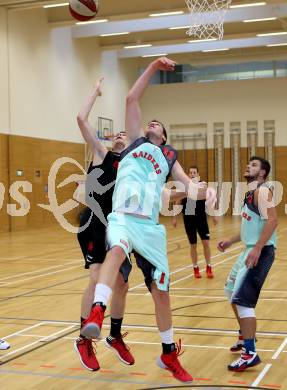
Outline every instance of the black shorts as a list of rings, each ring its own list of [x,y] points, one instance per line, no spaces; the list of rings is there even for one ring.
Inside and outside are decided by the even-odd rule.
[[[85,261],[85,269],[89,269],[90,265],[95,264],[101,264],[104,262],[108,249],[106,245],[106,229],[104,225],[97,221],[96,221],[94,216],[93,216],[89,226],[82,232],[78,233],[77,236]],[[120,269],[120,270],[126,283],[127,282],[132,267],[129,260],[126,258]],[[84,226],[88,221],[91,215],[91,209],[85,208],[80,217],[80,226]]]
[[[153,276],[154,272],[156,269],[157,268],[153,265],[147,260],[139,254],[135,252],[133,252],[134,256],[136,260],[136,263],[138,267],[142,272],[144,277],[145,284],[149,291],[151,291],[151,284],[154,280]]]
[[[210,236],[209,234],[209,230],[206,213],[203,213],[205,214],[199,216],[197,215],[187,215],[183,214],[183,218],[184,222],[185,230],[191,245],[197,243],[197,232],[202,240],[209,240]]]
[[[262,288],[267,276],[274,261],[275,255],[275,249],[273,245],[269,245],[263,247],[256,267],[248,269],[239,287],[232,296],[232,304],[240,305],[241,306],[251,308],[255,308]]]

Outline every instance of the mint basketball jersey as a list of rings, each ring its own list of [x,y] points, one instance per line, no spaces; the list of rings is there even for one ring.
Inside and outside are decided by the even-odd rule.
[[[246,246],[254,246],[258,241],[267,220],[262,218],[259,210],[254,201],[254,197],[255,189],[246,193],[242,210],[241,217],[242,215],[241,228],[241,238],[242,242],[244,242]],[[274,232],[268,241],[265,245],[272,245],[276,248],[276,233]]]
[[[152,144],[146,137],[141,137],[131,144],[126,150],[122,152],[113,197],[113,211],[135,214],[150,218],[157,223],[161,204],[161,192],[168,177],[177,158],[177,151],[168,145],[163,145],[159,146]]]

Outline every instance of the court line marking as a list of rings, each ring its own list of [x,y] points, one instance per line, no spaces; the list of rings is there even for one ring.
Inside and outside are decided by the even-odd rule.
[[[178,327],[174,327],[174,330],[183,331],[196,332],[203,333],[201,332],[211,333],[232,334],[239,335],[237,330],[209,328],[194,328]],[[146,329],[159,331],[156,326],[148,326],[133,324],[123,324],[122,326],[123,328],[140,329]],[[45,325],[52,324],[62,324],[78,326],[79,328],[79,323],[72,321],[62,321],[48,320],[44,320],[40,322]],[[270,332],[258,331],[257,334],[258,335],[266,336],[285,337],[287,336],[287,332]],[[111,325],[103,323],[103,328],[109,328]]]
[[[176,333],[176,331],[181,332],[183,331],[193,333],[197,333],[226,334],[238,335],[238,331],[236,330],[221,329],[203,328],[196,328],[178,327],[174,326],[173,328]],[[122,325],[122,328],[138,330],[139,329],[154,331],[158,332],[158,328],[155,326],[151,326],[153,325],[148,326],[133,324],[125,324],[127,325]],[[270,332],[260,331],[255,334],[262,336],[271,336],[280,338],[285,337],[287,336],[287,332]],[[105,328],[109,328],[111,326],[108,324],[103,324],[104,329]]]
[[[33,346],[42,342],[49,341],[49,339],[55,337],[55,336],[65,332],[75,327],[75,325],[73,324],[50,335],[46,336],[42,339],[40,339],[31,343],[24,345],[24,346],[12,351],[7,353],[3,355],[1,355],[1,359],[15,354],[16,353]],[[44,324],[44,322],[40,322],[42,323],[36,324],[36,325],[40,326]],[[4,361],[3,363],[5,363]]]
[[[113,383],[131,384],[138,385],[144,385],[162,387],[166,388],[171,386],[171,384],[157,383],[148,382],[131,380],[116,379],[102,378],[93,376],[93,377],[84,376],[66,375],[61,374],[41,373],[32,371],[28,371],[10,370],[0,368],[0,373],[5,374],[13,374],[13,375],[17,374],[21,375],[41,377],[62,379],[75,380],[85,381],[93,383],[93,382],[98,383],[96,382]]]
[[[184,236],[183,238],[181,233],[178,237],[173,237],[173,238],[168,240],[168,244],[172,244],[171,245],[175,243],[185,241],[189,244],[188,238],[184,230]],[[229,228],[227,227],[219,227],[217,228],[215,227],[216,230],[212,232],[215,233],[220,232],[229,231]],[[168,234],[172,234],[174,232],[170,231],[167,231]],[[238,229],[240,229],[240,224],[238,224]],[[173,228],[172,226],[171,229]],[[175,227],[174,229],[176,229]]]
[[[252,382],[251,386],[258,386],[266,374],[272,366],[272,363],[269,363],[265,365],[265,366],[253,383]],[[282,343],[280,345],[276,351],[271,358],[272,360],[276,360],[283,351],[287,344],[287,336]]]
[[[171,291],[182,291],[186,290],[191,291],[211,291],[209,290],[216,291],[223,291],[223,288],[212,288],[203,286],[201,287],[172,287],[168,290]],[[262,288],[261,293],[266,293],[287,294],[287,290],[275,290],[263,289]],[[138,287],[139,290],[146,290],[146,287]]]
[[[73,266],[64,268],[64,269],[52,272],[39,274],[29,278],[18,279],[18,280],[6,283],[5,282],[3,283],[4,280],[6,280],[17,277],[17,276],[14,275],[0,280],[1,287],[5,287],[6,286],[24,282],[29,280],[47,276],[66,271],[68,271],[74,268],[81,267],[81,264],[80,264]],[[223,255],[233,251],[242,246],[237,246],[228,251],[227,251],[223,253],[219,253],[211,258],[215,258]],[[180,272],[188,268],[190,268],[193,266],[190,264],[186,266],[185,266],[170,273],[170,275]],[[50,269],[58,268],[62,266],[64,267],[66,265],[56,265],[58,266],[54,266],[46,268],[45,270]],[[38,270],[34,270],[36,271],[31,271],[20,275],[26,275],[36,273],[40,271]],[[175,239],[177,243],[186,240],[186,237],[182,237],[181,239]],[[77,260],[67,264],[74,264],[72,263],[79,261]],[[173,243],[172,241],[168,240],[168,244]],[[142,286],[145,284],[143,283],[142,283],[138,286]],[[202,260],[198,262],[200,263],[205,261],[203,260]],[[136,286],[130,289],[130,290],[136,288]]]
[[[173,294],[169,294],[170,297],[179,298],[188,298],[211,299],[215,299],[213,300],[219,299],[223,299],[227,301],[227,299],[225,295],[219,296],[199,295],[185,295]],[[287,297],[283,298],[261,298],[260,296],[260,301],[286,301],[287,299]],[[150,293],[134,293],[129,293],[130,296],[148,296],[148,294],[150,295]]]
[[[74,262],[79,262],[79,260],[75,260],[70,262],[69,262],[65,264],[58,265],[45,268],[40,269],[34,271],[24,272],[26,273],[21,273],[21,276],[25,275],[34,274],[38,272],[41,272],[46,271],[52,269],[63,267],[67,266],[65,265],[70,265],[76,263]],[[20,277],[17,275],[11,275],[11,276],[0,279],[0,283],[2,284],[5,280],[9,280],[10,279]]]
[[[48,336],[44,339],[48,339],[54,336],[52,335]],[[58,332],[55,333],[61,333],[66,330],[68,329],[63,329],[65,330],[62,330]],[[182,269],[178,270],[173,273],[177,272],[180,272]],[[184,268],[189,268],[191,265],[188,266],[183,268],[186,269]],[[227,259],[222,262],[224,262],[230,259]],[[68,328],[69,329],[74,326],[74,325]],[[221,255],[223,254],[219,254],[215,256]],[[58,270],[56,273],[59,272]],[[235,250],[235,248],[232,249]],[[20,333],[18,332],[17,332],[18,334]],[[228,253],[223,253],[226,254]],[[51,273],[52,274],[55,272]],[[41,275],[36,275],[39,276]],[[72,268],[74,268],[73,266]],[[9,354],[11,354],[10,352]]]
[[[229,257],[228,258],[214,264],[213,263],[213,267],[215,267],[226,262],[227,262],[232,259],[238,257],[238,253],[234,255]],[[172,286],[176,284],[193,276],[194,274],[195,273],[191,273],[191,274],[176,280],[170,283],[170,286]],[[205,270],[201,268],[200,272],[201,271],[202,272]]]
[[[77,264],[77,265],[72,266],[56,271],[46,273],[33,276],[28,278],[20,279],[19,280],[6,283],[2,284],[1,285],[0,287],[4,287],[6,286],[15,284],[25,282],[29,280],[36,279],[36,278],[48,276],[63,272],[70,270],[74,268],[82,268],[82,266],[81,264]]]
[[[229,254],[229,253],[234,251],[242,247],[243,246],[239,245],[223,253],[220,253],[215,255],[210,258],[212,259]],[[170,276],[187,269],[192,267],[192,264],[188,264],[188,265],[175,270],[170,273]],[[132,291],[137,288],[144,286],[145,286],[145,284],[144,282],[130,288],[129,289],[128,291]],[[204,262],[205,264],[205,260],[200,260],[198,263],[200,264]],[[151,294],[149,292],[145,294],[147,295]],[[169,285],[171,285],[175,282],[173,282]],[[229,257],[226,261],[230,259]],[[238,255],[239,254],[235,255],[238,256]]]
[[[229,350],[230,348],[231,347],[221,346],[209,345],[189,344],[185,344],[181,343],[182,347],[191,348],[197,348],[212,349],[216,349]],[[161,346],[163,344],[159,342],[150,342],[131,340],[127,340],[127,345],[132,344],[147,345],[157,345]],[[21,335],[17,335],[17,337],[23,337],[38,338],[40,339],[45,337],[44,335],[28,334],[19,334]],[[274,352],[277,350],[273,349],[257,349],[258,352]],[[63,337],[63,339],[68,340],[75,340],[79,337],[73,337],[65,336],[67,337]],[[103,338],[102,340],[98,341],[103,343],[105,341]],[[287,352],[287,351],[282,351],[283,353]]]
[[[276,360],[279,356],[280,354],[284,349],[287,344],[287,338],[285,338],[285,339],[277,350],[274,354],[271,359],[274,360]]]
[[[211,259],[213,259],[217,257],[231,252],[235,250],[240,248],[244,248],[243,244],[241,242],[241,245],[237,245],[237,246],[233,248],[228,251],[223,252],[211,257]],[[191,274],[186,276],[182,278],[177,280],[170,283],[170,287],[171,286],[179,282],[189,278],[195,274],[193,273]],[[239,253],[236,255],[234,255],[230,257],[227,259],[223,260],[220,262],[213,264],[213,267],[215,267],[220,264],[222,264],[229,260],[238,256],[239,254]],[[205,263],[205,260],[202,260],[202,261],[198,263]],[[200,271],[202,272],[205,270],[201,268]],[[280,233],[276,236],[279,237]],[[192,265],[191,263],[190,268]],[[146,295],[148,294],[147,292]]]
[[[5,340],[10,338],[16,335],[21,334],[21,333],[26,331],[29,330],[39,327],[41,324],[41,322],[38,323],[33,325],[25,328],[21,330],[8,335],[4,337],[1,338]]]
[[[7,283],[3,283],[0,279],[1,287],[9,286],[8,285],[20,283],[24,282],[28,280],[34,279],[51,275],[57,273],[68,271],[74,268],[81,267],[80,263],[79,265],[70,267],[67,267],[62,270],[56,271],[54,272],[35,275],[34,277],[28,278],[19,279],[16,281],[9,282]],[[220,253],[215,255],[211,257],[213,259],[219,256],[221,256],[229,253],[237,249],[242,247],[242,245],[239,245],[223,253]],[[180,272],[184,270],[192,267],[192,264],[190,264],[186,266],[176,270],[170,273],[170,275]],[[186,240],[186,237],[184,237],[180,239],[172,239],[177,241],[175,242],[180,242]],[[138,284],[140,285],[135,286],[128,290],[134,289],[137,287],[144,286],[144,283]],[[168,244],[173,243],[173,241],[169,240],[167,240]],[[171,285],[176,283],[181,280],[179,280],[171,283]],[[205,260],[202,260],[198,262],[201,263],[205,262]],[[38,270],[36,271],[31,271],[29,272],[34,273],[38,272]],[[12,278],[16,276],[11,276],[7,278]],[[59,265],[57,266],[53,266],[55,267],[59,267]],[[6,279],[5,277],[2,281]],[[76,259],[75,262],[77,261]]]

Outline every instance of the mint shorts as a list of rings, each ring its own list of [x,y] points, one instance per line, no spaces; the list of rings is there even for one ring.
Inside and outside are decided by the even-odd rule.
[[[108,223],[106,239],[108,247],[111,248],[115,246],[119,246],[123,249],[127,256],[133,251],[137,253],[148,262],[153,265],[151,278],[156,282],[158,289],[168,292],[169,286],[169,271],[167,254],[166,231],[164,226],[156,223],[150,219],[145,219],[127,214],[114,212],[108,215]]]
[[[248,269],[245,263],[248,255],[253,248],[254,247],[248,247],[240,254],[227,279],[225,286],[225,292],[230,298],[231,303],[242,306],[251,308],[255,308],[263,285],[274,261],[275,253],[275,249],[273,245],[265,245],[262,249],[257,266],[253,268]]]

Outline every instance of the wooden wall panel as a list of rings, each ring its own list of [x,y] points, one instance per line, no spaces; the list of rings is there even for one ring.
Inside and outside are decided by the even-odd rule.
[[[61,157],[71,157],[84,166],[84,145],[66,142],[38,139],[33,138],[0,134],[0,181],[5,187],[5,198],[0,213],[0,231],[17,230],[53,225],[57,222],[52,213],[37,207],[38,203],[48,204],[47,194],[45,192],[45,188],[48,182],[48,177],[51,167],[55,160]],[[26,180],[32,183],[33,188],[32,193],[25,193],[31,204],[30,212],[24,217],[10,217],[7,213],[8,192],[11,184],[17,180]],[[202,180],[214,181],[214,149],[205,150],[185,150],[183,160],[183,151],[179,150],[179,160],[186,170],[193,164],[198,166]],[[287,147],[275,147],[276,163],[276,180],[281,182],[285,190],[287,185],[286,167],[287,163]],[[76,187],[74,183],[64,187],[57,192],[58,202],[61,204],[72,197]],[[231,182],[231,152],[229,148],[224,149],[224,181]],[[81,173],[75,165],[66,164],[58,171],[57,184],[73,173]],[[241,148],[241,174],[243,175],[248,156],[248,148]],[[285,215],[285,202],[287,205],[287,192],[283,191],[283,200],[277,208],[279,215]],[[76,209],[66,214],[67,220],[77,225],[78,217],[78,210]],[[264,157],[264,147],[257,148],[257,155]],[[16,174],[17,170],[23,170],[23,176],[19,177]],[[40,171],[40,177],[36,177],[36,171]],[[8,203],[18,203],[10,199]],[[232,213],[229,207],[228,214]]]
[[[208,157],[207,164],[207,181],[210,182],[214,182],[215,180],[215,162],[214,160],[215,156],[214,149],[208,149],[207,152]]]
[[[45,226],[57,223],[52,213],[39,207],[39,203],[45,204],[49,203],[45,190],[48,182],[48,177],[51,167],[55,160],[61,157],[69,157],[75,159],[84,167],[84,145],[80,144],[58,141],[30,138],[32,137],[9,136],[9,156],[10,178],[11,183],[17,180],[28,180],[32,185],[33,189],[31,193],[24,193],[30,202],[30,211],[25,217],[11,217],[11,230],[19,230]],[[60,169],[57,176],[57,184],[72,174],[76,173],[81,175],[81,171],[73,164],[65,164]],[[57,190],[57,195],[58,203],[61,204],[71,198],[76,188],[76,184],[74,183]],[[78,219],[78,210],[74,209],[66,215],[67,219],[72,223],[77,223]],[[17,170],[23,170],[23,176],[19,177],[16,174]],[[37,176],[36,171],[40,171],[40,177]]]
[[[187,172],[189,167],[193,165],[197,166],[202,180],[206,181],[208,178],[208,150],[206,149],[200,149],[196,150],[178,150],[178,160],[183,167],[186,172]]]
[[[285,215],[285,204],[287,204],[287,173],[286,175],[287,169],[286,170],[287,164],[287,146],[283,146],[279,147],[279,146],[275,148],[275,175],[276,181],[278,181],[282,184],[283,188],[283,196],[282,200],[278,206],[277,205],[277,209],[278,215]]]
[[[225,148],[224,151],[224,182],[232,182],[232,178],[231,159],[231,149],[229,148]],[[232,203],[230,198],[229,207],[226,214],[227,215],[231,215],[232,213]]]
[[[195,151],[189,150],[184,150],[184,160],[183,157],[183,151],[179,149],[179,161],[187,171],[189,166],[193,164],[198,166],[202,180],[206,180],[211,182],[215,180],[214,150],[211,149],[206,150],[199,150]],[[283,186],[283,198],[281,202],[277,207],[278,215],[285,215],[285,204],[287,204],[287,181],[286,169],[287,163],[287,147],[275,147],[275,172],[276,180],[280,182]],[[231,156],[231,152],[230,148],[224,148],[224,182],[232,182]],[[248,148],[241,148],[240,154],[241,162],[241,180],[244,181],[243,175],[248,161]],[[265,158],[265,147],[257,147],[256,151],[256,155]],[[232,211],[231,202],[228,210],[227,215],[231,215]]]
[[[241,181],[244,181],[244,177],[243,177],[246,167],[246,166],[248,162],[248,148],[244,148],[242,147],[240,152],[240,156],[241,162],[240,160],[241,168]]]
[[[3,205],[0,204],[0,231],[5,232],[9,231],[10,221],[9,215],[7,213],[7,204],[9,197],[9,179],[8,156],[8,135],[0,134],[0,181],[4,186],[4,196]],[[3,194],[2,192],[0,195],[0,201],[1,201]]]

